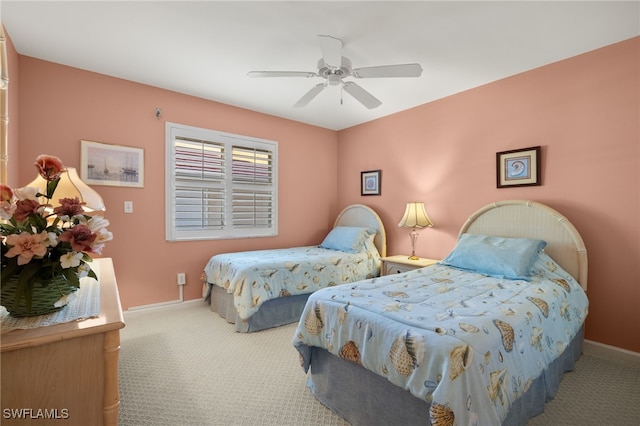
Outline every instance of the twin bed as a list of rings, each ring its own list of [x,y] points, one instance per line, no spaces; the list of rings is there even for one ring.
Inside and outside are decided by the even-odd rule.
[[[553,397],[564,372],[572,369],[582,350],[583,326],[588,307],[586,295],[587,271],[586,249],[578,232],[564,216],[549,207],[530,201],[506,201],[490,204],[472,215],[463,226],[456,246],[447,258],[438,264],[401,274],[380,277],[317,291],[309,297],[293,338],[293,345],[299,351],[302,367],[309,372],[309,387],[319,401],[355,425],[421,424],[444,425],[521,425],[544,410],[544,404]]]
[[[311,293],[323,288],[357,281],[378,276],[380,272],[380,257],[386,256],[386,233],[381,220],[375,211],[361,204],[347,206],[334,221],[334,227],[319,246],[310,246],[270,250],[264,250],[214,255],[203,269],[207,287],[205,299],[210,302],[212,311],[234,324],[237,332],[253,332],[298,321],[307,299]]]
[[[582,238],[566,217],[548,206],[532,201],[515,200],[492,203],[472,214],[462,227],[454,250],[438,264],[400,274],[379,277],[380,257],[386,255],[385,229],[376,213],[364,205],[349,206],[337,217],[334,228],[321,245],[301,248],[253,252],[213,256],[205,269],[212,309],[236,325],[236,331],[250,332],[298,321],[292,343],[307,374],[309,387],[318,400],[354,425],[427,424],[442,426],[463,425],[525,425],[530,418],[544,411],[544,404],[554,397],[563,373],[572,369],[582,350],[584,323],[588,310],[587,287],[587,254]],[[366,248],[341,252],[342,246],[332,247],[330,235],[341,228],[368,229],[363,235]],[[319,272],[337,265],[345,266],[326,277]],[[284,254],[283,268],[274,268],[272,260]],[[320,261],[316,251],[329,251],[328,259]],[[368,270],[357,267],[369,260]],[[328,241],[330,248],[321,247]]]

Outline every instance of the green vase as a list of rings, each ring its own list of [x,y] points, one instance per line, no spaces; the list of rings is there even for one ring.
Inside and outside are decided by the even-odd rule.
[[[36,316],[56,312],[65,306],[53,306],[60,298],[69,294],[77,290],[77,288],[69,283],[63,275],[55,276],[45,283],[37,282],[33,285],[33,291],[31,307],[28,310],[24,296],[16,304],[16,291],[18,276],[13,274],[7,281],[2,283],[0,298],[0,304],[5,307],[11,316],[16,317],[25,317]]]

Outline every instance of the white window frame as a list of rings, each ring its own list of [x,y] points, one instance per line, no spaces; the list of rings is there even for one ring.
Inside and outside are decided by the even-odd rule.
[[[278,142],[250,137],[167,122],[165,128],[165,152],[166,182],[165,186],[166,234],[166,241],[185,241],[263,237],[277,236],[278,231],[278,163]],[[203,141],[204,145],[212,147],[221,146],[224,158],[214,165],[222,165],[221,173],[212,173],[217,176],[224,175],[221,179],[182,179],[176,172],[176,140]],[[187,230],[177,224],[176,196],[178,187],[189,190],[210,191],[222,205],[220,224],[214,227],[197,226]],[[263,152],[271,153],[270,181],[255,184],[232,181],[233,147],[248,153],[255,151],[258,155]],[[253,222],[245,226],[234,225],[234,219],[238,222],[240,214],[236,209],[235,217],[232,209],[235,201],[237,208],[242,201],[239,196],[253,192],[266,194],[266,203],[271,205],[270,216],[257,220],[270,223],[268,224],[257,224]],[[253,199],[249,203],[256,203],[250,206],[254,211],[258,203]],[[202,213],[204,209],[201,205],[199,212]]]

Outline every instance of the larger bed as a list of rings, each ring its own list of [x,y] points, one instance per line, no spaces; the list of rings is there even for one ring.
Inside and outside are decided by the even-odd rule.
[[[386,256],[386,235],[384,227],[377,213],[365,205],[355,204],[347,207],[336,218],[333,228],[320,245],[270,250],[264,250],[219,254],[211,257],[204,269],[204,276],[207,288],[205,298],[211,305],[211,310],[235,325],[237,332],[253,332],[298,321],[309,294],[322,288],[353,282],[377,276],[380,272],[380,257]]]
[[[305,370],[310,371],[309,386],[319,400],[354,425],[422,424],[441,425],[524,425],[529,418],[542,412],[547,401],[553,398],[564,372],[572,369],[582,350],[583,328],[588,306],[586,295],[587,259],[585,246],[575,227],[561,214],[549,207],[532,201],[513,200],[493,203],[474,213],[462,226],[456,247],[442,263],[401,274],[381,277],[344,286],[321,290],[310,296],[300,319],[293,341]]]

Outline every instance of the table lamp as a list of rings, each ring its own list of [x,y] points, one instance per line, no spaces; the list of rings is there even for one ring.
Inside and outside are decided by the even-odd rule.
[[[424,203],[420,202],[408,202],[404,214],[398,225],[399,227],[412,228],[412,232],[410,234],[412,250],[411,256],[409,256],[409,260],[417,260],[420,258],[415,255],[415,247],[418,235],[417,228],[432,227],[433,225],[426,212]]]
[[[82,181],[78,175],[76,169],[72,167],[66,167],[65,171],[61,173],[59,182],[56,188],[54,203],[59,199],[66,198],[73,198],[77,197],[80,201],[86,203],[82,208],[87,212],[98,211],[102,211],[106,210],[102,197],[94,190]],[[39,176],[26,186],[39,188],[39,192],[46,193],[47,181],[39,175]],[[39,203],[43,204],[45,199],[43,196]]]

